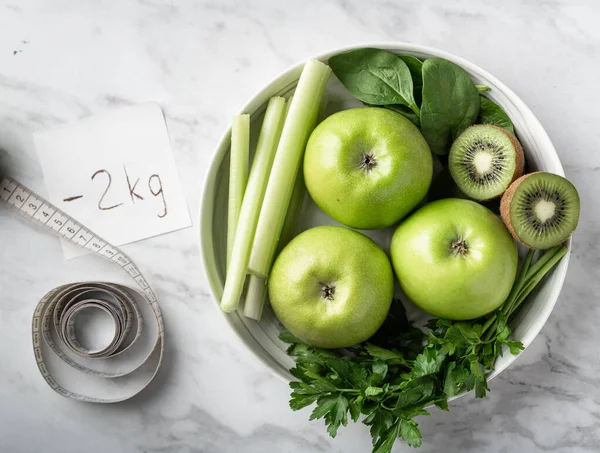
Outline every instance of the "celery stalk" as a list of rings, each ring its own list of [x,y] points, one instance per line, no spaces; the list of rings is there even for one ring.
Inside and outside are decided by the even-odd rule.
[[[227,243],[227,267],[229,267],[237,225],[246,186],[248,179],[248,171],[250,130],[250,118],[248,114],[234,115],[232,124],[231,141],[229,183],[228,218]]]
[[[267,283],[264,278],[251,274],[249,278],[249,282],[246,294],[244,306],[244,315],[249,318],[260,321],[267,294]]]
[[[237,230],[235,235],[220,308],[227,312],[232,312],[237,308],[242,293],[247,271],[249,256],[269,175],[283,126],[286,106],[285,98],[275,97],[269,101],[261,128],[254,158],[250,172],[248,183],[241,208]]]
[[[286,214],[278,247],[278,253],[294,236],[298,217],[302,207],[306,191],[302,169],[300,168],[293,190],[288,210]],[[251,274],[245,300],[244,309],[244,315],[255,320],[260,321],[267,293],[267,281],[262,277]]]
[[[327,92],[325,92],[322,97],[318,115],[317,117],[319,122],[323,121],[326,117],[327,109],[329,102],[329,96]]]
[[[309,60],[303,70],[293,97],[273,164],[260,214],[249,263],[249,270],[256,275],[267,277],[275,254],[292,193],[306,144],[310,134],[315,126],[322,98],[331,70],[327,65],[315,60]]]
[[[294,236],[297,222],[303,203],[305,197],[306,189],[302,168],[302,166],[299,170],[293,190],[291,198],[282,229],[282,231],[278,245],[277,252],[278,254]]]

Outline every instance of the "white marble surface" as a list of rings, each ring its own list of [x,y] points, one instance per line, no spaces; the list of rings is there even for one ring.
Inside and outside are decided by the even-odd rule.
[[[4,162],[14,177],[44,194],[43,183],[30,133],[115,106],[153,100],[163,105],[187,201],[195,217],[204,175],[215,145],[231,116],[260,88],[285,67],[327,49],[357,42],[403,40],[433,46],[464,56],[498,76],[528,104],[547,129],[560,154],[567,173],[581,191],[583,210],[567,281],[555,311],[538,338],[511,369],[491,383],[491,393],[485,401],[467,397],[451,404],[451,413],[436,413],[420,422],[425,440],[422,452],[592,452],[600,450],[600,329],[600,259],[598,251],[600,240],[600,120],[598,78],[600,70],[600,7],[596,1],[377,1],[288,1],[122,0],[0,0],[0,146],[8,155]],[[169,336],[165,368],[149,389],[125,404],[102,406],[71,402],[51,392],[39,375],[32,357],[29,334],[31,313],[35,302],[50,288],[67,281],[116,277],[102,260],[87,257],[64,263],[58,239],[40,233],[0,206],[0,451],[8,453],[31,452],[204,452],[369,452],[369,433],[362,424],[344,429],[334,441],[327,437],[321,422],[307,422],[308,412],[292,413],[287,406],[288,388],[272,377],[245,351],[216,310],[203,277],[195,227],[124,247],[149,276],[162,304]]]

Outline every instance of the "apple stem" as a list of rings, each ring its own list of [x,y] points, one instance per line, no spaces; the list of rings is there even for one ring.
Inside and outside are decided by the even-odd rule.
[[[376,159],[375,158],[373,154],[369,153],[365,153],[362,158],[360,163],[360,167],[362,170],[369,171],[377,165]]]
[[[335,290],[335,286],[328,285],[323,283],[320,283],[323,297],[324,298],[328,300],[333,301],[334,299]]]
[[[467,253],[468,249],[466,244],[464,240],[460,240],[452,242],[451,247],[454,253],[463,256]]]

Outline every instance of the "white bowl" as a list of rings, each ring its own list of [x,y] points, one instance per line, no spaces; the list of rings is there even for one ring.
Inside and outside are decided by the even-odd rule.
[[[237,313],[227,314],[220,311],[218,304],[222,294],[225,276],[224,269],[226,241],[229,151],[230,145],[230,130],[228,130],[219,143],[206,177],[200,212],[200,230],[201,250],[204,267],[214,298],[215,306],[226,318],[231,328],[241,339],[250,351],[277,377],[287,382],[293,379],[289,371],[294,362],[285,352],[287,345],[279,340],[279,324],[269,306],[265,307],[262,321],[258,323]],[[422,58],[439,57],[452,61],[467,71],[477,84],[490,86],[491,90],[486,94],[504,108],[514,124],[516,133],[523,145],[529,170],[540,170],[565,175],[555,148],[539,121],[519,97],[495,77],[467,60],[437,49],[405,43],[368,43],[334,50],[314,57],[324,62],[334,55],[347,50],[369,47],[384,49],[401,54],[407,54]],[[561,290],[569,262],[569,252],[530,297],[512,323],[513,336],[527,347],[540,331],[551,313]],[[274,96],[289,96],[294,90],[303,67],[301,63],[282,73],[251,99],[241,112],[251,114],[251,130],[255,141],[268,100]],[[327,87],[328,113],[359,104],[345,89],[333,74]],[[321,224],[336,224],[322,212],[306,196],[298,231]],[[506,354],[497,360],[495,367],[488,379],[495,377],[515,360],[517,356]],[[387,250],[392,228],[385,231],[365,232]],[[411,308],[408,317],[419,317],[419,312]]]

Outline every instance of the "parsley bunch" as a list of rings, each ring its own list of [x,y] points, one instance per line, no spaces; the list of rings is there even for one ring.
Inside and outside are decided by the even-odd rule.
[[[296,358],[295,367],[289,371],[299,380],[289,383],[292,390],[290,404],[291,410],[298,410],[316,403],[309,420],[324,418],[329,435],[335,437],[340,426],[346,426],[349,418],[356,423],[363,414],[363,423],[369,426],[373,444],[373,453],[390,453],[398,436],[414,448],[422,445],[422,436],[414,418],[421,415],[429,415],[428,408],[434,405],[443,410],[448,410],[448,398],[474,389],[477,398],[484,397],[489,389],[486,376],[493,368],[496,359],[507,349],[514,355],[523,349],[522,343],[509,339],[511,332],[508,321],[547,272],[558,263],[568,249],[561,245],[548,250],[533,264],[534,251],[529,252],[521,267],[510,294],[502,306],[486,318],[467,322],[433,319],[427,324],[427,333],[415,327],[408,321],[402,303],[395,301],[384,324],[370,341],[341,351],[318,349],[302,342],[288,332],[281,333],[280,339],[290,344],[288,354]]]

